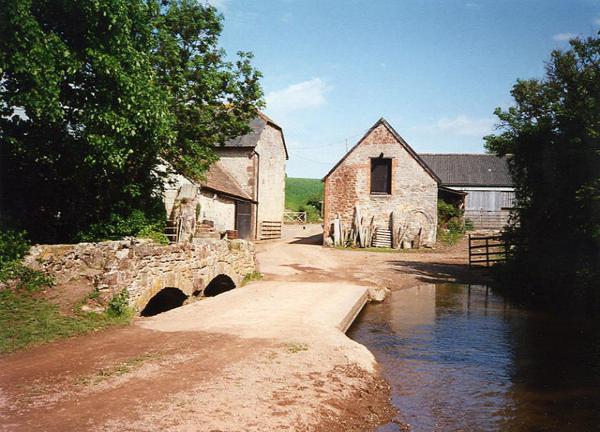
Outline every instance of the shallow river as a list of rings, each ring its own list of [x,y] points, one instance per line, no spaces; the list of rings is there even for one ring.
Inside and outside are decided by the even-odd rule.
[[[383,375],[393,387],[393,402],[400,412],[399,420],[410,424],[413,431],[600,431],[600,328],[589,320],[576,317],[530,311],[512,306],[483,286],[451,284],[432,284],[395,292],[383,303],[368,305],[348,333],[350,337],[368,347],[380,363]],[[383,426],[380,431],[398,431],[397,425]]]

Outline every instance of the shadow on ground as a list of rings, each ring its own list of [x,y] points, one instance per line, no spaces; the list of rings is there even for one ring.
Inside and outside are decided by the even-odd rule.
[[[393,260],[387,262],[394,270],[406,274],[410,274],[415,275],[416,279],[424,283],[442,283],[453,282],[466,284],[491,283],[491,276],[488,269],[480,268],[469,268],[468,264],[457,264],[426,262],[421,262],[398,260]]]
[[[322,245],[323,235],[321,234],[317,234],[306,237],[297,237],[297,239],[289,243],[292,244],[316,245]]]

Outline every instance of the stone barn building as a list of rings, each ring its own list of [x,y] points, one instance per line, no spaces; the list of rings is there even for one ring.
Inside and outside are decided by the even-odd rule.
[[[339,214],[343,229],[349,229],[352,223],[356,207],[364,219],[368,223],[373,219],[378,231],[388,231],[391,238],[390,246],[398,247],[431,246],[435,243],[437,230],[437,202],[439,178],[385,119],[379,119],[358,142],[331,170],[324,178],[324,242],[332,236],[332,223]]]
[[[165,195],[165,204],[172,232],[179,232],[184,228],[186,239],[192,231],[196,236],[211,236],[216,237],[228,230],[237,230],[238,238],[254,240],[277,238],[281,237],[281,229],[285,204],[285,166],[288,154],[282,129],[262,113],[257,116],[250,124],[251,130],[248,134],[228,141],[221,147],[215,149],[220,159],[211,165],[203,181],[194,181],[179,175],[172,175],[166,186]],[[180,240],[182,236],[170,234]]]
[[[236,229],[240,232],[249,232],[245,238],[258,240],[280,237],[285,207],[285,165],[288,158],[288,153],[282,128],[264,114],[259,112],[257,117],[250,123],[251,131],[245,135],[226,142],[224,146],[216,149],[221,165],[227,173],[231,175],[241,187],[242,191],[253,201],[243,209],[245,216],[236,218]]]

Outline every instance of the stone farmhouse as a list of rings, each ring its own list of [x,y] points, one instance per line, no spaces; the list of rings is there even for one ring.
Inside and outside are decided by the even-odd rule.
[[[420,154],[420,156],[441,180],[440,197],[442,198],[442,188],[452,191],[457,191],[465,193],[464,200],[465,217],[471,220],[475,228],[482,229],[500,229],[505,226],[508,220],[510,210],[513,206],[515,193],[506,158],[500,158],[493,155],[481,154]]]
[[[356,208],[366,222],[372,219],[376,228],[375,237],[382,233],[381,238],[388,239],[388,246],[405,247],[432,246],[436,242],[438,185],[442,182],[438,177],[383,117],[374,124],[358,142],[331,170],[324,178],[324,201],[323,205],[324,221],[324,242],[328,243],[333,234],[333,221],[339,216],[343,230],[350,229]]]
[[[179,175],[172,176],[166,187],[164,200],[171,227],[168,234],[174,239],[180,240],[192,237],[220,237],[226,232],[236,230],[239,238],[254,240],[280,238],[285,202],[285,166],[288,155],[282,128],[260,112],[257,117],[250,122],[251,131],[246,135],[232,139],[216,150],[220,159],[209,168],[204,181],[196,182]]]

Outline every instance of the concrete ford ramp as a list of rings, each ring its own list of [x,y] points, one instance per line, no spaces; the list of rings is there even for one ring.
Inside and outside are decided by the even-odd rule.
[[[301,343],[315,345],[327,345],[345,352],[349,359],[368,370],[373,370],[375,361],[371,353],[364,347],[346,337],[344,333],[356,317],[368,299],[368,287],[345,283],[287,282],[272,281],[259,282],[166,312],[153,317],[140,320],[138,325],[152,330],[172,332],[183,331],[198,331],[230,334],[245,338],[263,338],[277,340],[286,343]]]

